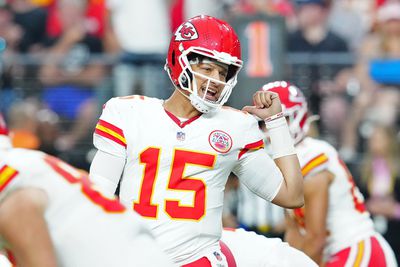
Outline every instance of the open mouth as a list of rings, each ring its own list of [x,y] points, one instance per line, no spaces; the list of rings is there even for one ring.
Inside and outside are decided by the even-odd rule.
[[[214,88],[208,88],[207,90],[203,87],[201,88],[204,99],[210,102],[217,102],[218,98],[219,98],[218,94],[218,90]],[[205,98],[204,96],[205,94]]]

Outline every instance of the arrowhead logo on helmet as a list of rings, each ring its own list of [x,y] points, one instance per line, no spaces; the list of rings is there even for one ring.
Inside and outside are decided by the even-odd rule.
[[[196,29],[192,23],[188,22],[185,23],[179,26],[175,33],[175,41],[183,41],[194,40],[198,38],[198,34]]]

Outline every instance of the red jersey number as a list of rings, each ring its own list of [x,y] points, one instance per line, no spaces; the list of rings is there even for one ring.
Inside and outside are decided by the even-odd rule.
[[[99,192],[93,188],[87,174],[82,171],[79,171],[66,163],[54,157],[50,156],[45,156],[44,160],[52,169],[66,179],[69,183],[74,184],[78,183],[81,184],[81,189],[85,196],[86,196],[95,204],[101,207],[104,211],[109,212],[123,212],[126,208],[115,198],[110,199],[105,197]]]
[[[356,185],[355,184],[352,175],[345,164],[340,158],[339,161],[342,166],[346,172],[348,179],[348,180],[351,185],[351,193],[355,208],[358,212],[362,213],[366,211],[365,205],[364,203],[364,199],[361,193]]]
[[[187,165],[194,165],[206,168],[213,168],[216,156],[215,155],[177,149],[174,152],[172,164],[168,182],[167,190],[190,191],[194,191],[194,196],[193,205],[188,206],[181,204],[179,200],[175,200],[165,199],[165,211],[172,219],[180,219],[199,220],[205,215],[206,184],[201,179],[193,177],[185,177],[184,172]],[[152,202],[153,191],[157,177],[160,153],[160,148],[149,147],[139,155],[140,163],[145,165],[142,183],[138,201],[134,202],[133,209],[144,217],[153,218],[157,218],[158,209],[158,205]]]

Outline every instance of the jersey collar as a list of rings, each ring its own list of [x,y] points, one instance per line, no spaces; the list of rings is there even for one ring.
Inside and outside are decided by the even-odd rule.
[[[169,117],[181,128],[183,128],[187,125],[201,117],[201,114],[193,117],[183,122],[181,122],[179,118],[170,112],[165,109],[164,110]]]

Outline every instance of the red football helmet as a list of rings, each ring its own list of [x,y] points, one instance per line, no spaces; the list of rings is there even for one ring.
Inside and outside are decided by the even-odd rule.
[[[304,138],[308,131],[311,121],[315,120],[314,116],[308,118],[308,111],[307,102],[305,97],[298,87],[294,86],[287,82],[283,81],[274,81],[276,82],[271,82],[264,85],[261,90],[267,91],[266,90],[274,92],[278,94],[282,105],[282,109],[284,116],[288,118],[289,129],[294,140],[297,145],[300,141]]]
[[[230,96],[232,89],[237,84],[237,75],[242,66],[240,43],[238,38],[232,27],[223,21],[213,17],[204,15],[200,15],[190,19],[179,26],[172,37],[170,43],[165,68],[169,75],[174,85],[190,93],[189,98],[193,106],[201,112],[206,113],[224,104]],[[218,81],[193,71],[191,67],[191,59],[196,56],[204,57],[228,66],[228,74],[225,82]],[[218,100],[213,103],[205,98],[206,92],[203,97],[199,96],[196,83],[192,82],[195,78],[194,74],[213,82],[223,84],[224,88]]]

